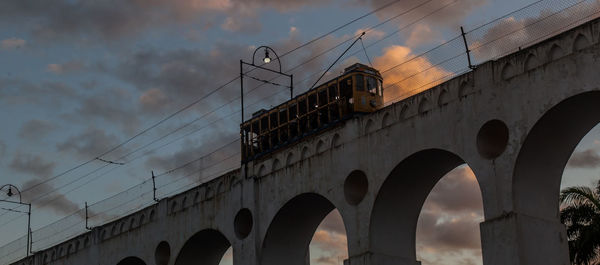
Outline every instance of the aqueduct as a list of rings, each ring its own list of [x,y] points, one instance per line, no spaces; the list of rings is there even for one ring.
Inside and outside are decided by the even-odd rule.
[[[415,227],[424,200],[439,179],[456,166],[466,163],[471,167],[479,183],[483,200],[485,221],[480,225],[484,265],[517,264],[569,264],[566,233],[558,215],[558,198],[562,172],[576,145],[591,128],[600,122],[600,20],[594,20],[530,47],[496,60],[482,64],[477,69],[369,115],[353,118],[340,126],[249,164],[248,171],[236,170],[127,216],[40,252],[13,264],[79,264],[134,265],[199,264],[216,265],[229,247],[233,247],[233,263],[237,265],[307,265],[309,241],[321,221],[333,208],[339,210],[344,222],[348,240],[349,265],[418,264],[415,253]]]

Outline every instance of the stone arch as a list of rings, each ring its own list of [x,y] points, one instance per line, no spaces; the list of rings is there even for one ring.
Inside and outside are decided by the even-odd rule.
[[[424,113],[428,111],[430,107],[429,100],[425,97],[423,97],[420,102],[418,108],[418,113],[420,114]]]
[[[451,152],[439,149],[427,149],[411,155],[400,162],[390,173],[379,189],[373,207],[370,223],[370,242],[374,255],[382,257],[395,257],[390,263],[408,264],[416,260],[415,231],[422,207],[426,199],[438,181],[449,172],[465,162],[462,158]]]
[[[292,165],[294,162],[294,154],[293,152],[289,152],[286,158],[286,167]]]
[[[438,102],[437,103],[440,107],[447,104],[449,101],[449,94],[447,90],[446,89],[442,89],[438,98]]]
[[[121,222],[120,225],[119,232],[122,233],[125,231],[125,222]]]
[[[187,207],[186,203],[187,205],[187,196],[184,196],[181,203],[181,209],[182,211],[185,210],[186,206]],[[220,182],[218,187],[220,188],[222,183],[221,184]]]
[[[538,66],[538,61],[536,56],[532,53],[528,54],[524,62],[523,68],[524,66],[524,71],[526,72],[535,68]]]
[[[461,83],[459,87],[458,93],[459,99],[465,98],[468,92],[468,83],[465,81],[461,82]]]
[[[174,263],[176,265],[200,264],[207,265],[218,265],[225,253],[231,245],[229,240],[219,231],[212,229],[205,229],[195,234],[187,240],[179,252]]]
[[[117,235],[117,226],[118,225],[114,224],[111,229],[111,236]]]
[[[146,215],[142,214],[139,219],[139,225],[137,225],[141,227],[144,223],[145,221],[145,216]]]
[[[596,125],[600,122],[600,115],[590,115],[590,113],[600,113],[600,91],[593,91],[579,94],[566,99],[547,110],[531,129],[523,142],[516,161],[513,178],[514,200],[515,211],[550,220],[558,220],[559,208],[558,198],[563,171],[573,151],[581,139]]]
[[[589,46],[590,43],[588,39],[585,35],[580,33],[577,36],[574,40],[573,45],[573,52],[581,50]]]
[[[549,61],[557,60],[563,56],[564,56],[564,52],[562,48],[557,44],[553,44],[548,54]]]
[[[589,113],[600,113],[600,91],[593,91],[574,95],[550,107],[537,121],[528,133],[520,148],[515,164],[512,181],[513,205],[517,220],[530,228],[521,232],[524,238],[535,238],[539,240],[524,240],[521,244],[519,252],[528,253],[521,258],[527,263],[535,261],[539,264],[561,262],[567,264],[569,260],[565,227],[560,223],[559,212],[559,195],[562,176],[567,162],[580,140],[596,125],[600,122],[600,116]],[[543,247],[538,243],[540,239],[544,240]],[[543,255],[539,253],[553,253],[553,255]]]
[[[501,77],[503,80],[507,80],[514,76],[516,74],[515,67],[511,64],[513,63],[507,62],[503,67],[501,73]]]
[[[318,154],[324,151],[325,147],[324,141],[320,139],[317,144],[315,148],[315,153]]]
[[[146,265],[146,263],[141,259],[140,258],[131,256],[123,259],[116,264],[119,265]]]
[[[68,245],[66,254],[69,255],[73,253],[74,252],[73,249],[73,245],[72,243]]]
[[[374,124],[373,120],[372,119],[368,119],[365,126],[365,134],[368,134],[374,131],[375,131]]]
[[[332,137],[331,148],[335,148],[340,146],[341,144],[340,139],[340,135],[337,133]]]
[[[307,158],[310,154],[309,155],[309,150],[307,146],[304,146],[301,152],[301,155],[300,160],[303,160]]]
[[[405,120],[407,117],[408,109],[408,105],[406,104],[404,105],[403,105],[400,112],[399,117],[400,120]]]
[[[272,165],[272,169],[271,171],[273,172],[279,169],[280,168],[280,164],[279,159],[275,158],[276,159],[273,159]]]
[[[155,211],[153,208],[150,212],[149,216],[149,220],[152,221],[155,219]],[[198,192],[196,192],[196,196],[198,196]]]
[[[79,249],[80,245],[80,241],[78,240],[75,241],[74,252],[77,252]]]
[[[321,222],[330,212],[336,208],[329,200],[319,194],[311,193],[304,193],[293,198],[284,205],[273,218],[268,228],[262,244],[262,254],[260,258],[260,264],[267,265],[278,265],[282,264],[293,265],[303,265],[307,264],[309,245],[315,231]]]
[[[257,175],[259,177],[263,177],[266,173],[266,168],[264,164],[262,164],[259,169]]]
[[[135,222],[135,217],[133,217],[130,219],[130,223],[129,228],[130,229],[134,228]]]
[[[170,208],[170,212],[172,213],[176,212],[177,208],[177,201],[174,200],[171,204]]]
[[[390,113],[388,112],[386,112],[383,116],[381,124],[382,128],[389,126],[391,124],[391,120]]]
[[[196,190],[193,201],[194,204],[199,202],[200,194],[199,190]]]

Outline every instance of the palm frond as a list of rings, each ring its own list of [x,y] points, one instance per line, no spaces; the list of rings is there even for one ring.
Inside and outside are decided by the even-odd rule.
[[[597,194],[589,187],[569,187],[562,190],[560,196],[560,202],[564,205],[574,205],[591,204],[595,206],[598,211],[600,211],[600,201]]]

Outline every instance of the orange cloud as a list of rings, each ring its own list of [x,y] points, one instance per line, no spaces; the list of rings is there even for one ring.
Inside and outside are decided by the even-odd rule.
[[[0,47],[4,50],[20,48],[24,46],[25,46],[26,42],[25,40],[17,38],[10,38],[0,41]]]
[[[410,48],[404,46],[394,45],[384,49],[383,55],[374,59],[373,63],[376,68],[383,72],[384,84],[384,100],[386,103],[403,99],[429,88],[441,82],[441,78],[451,73],[439,67],[435,66],[424,57],[419,57],[415,58]]]

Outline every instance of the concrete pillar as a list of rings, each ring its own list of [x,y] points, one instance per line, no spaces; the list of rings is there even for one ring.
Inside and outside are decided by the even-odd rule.
[[[408,258],[393,256],[388,255],[379,253],[368,252],[366,253],[350,257],[344,261],[344,265],[419,265],[422,263],[413,259],[415,258]]]
[[[503,265],[507,264],[516,265],[569,265],[569,260],[568,245],[565,226],[557,220],[551,220],[539,218],[511,212],[502,216],[482,222],[480,226],[482,245],[483,265]]]

